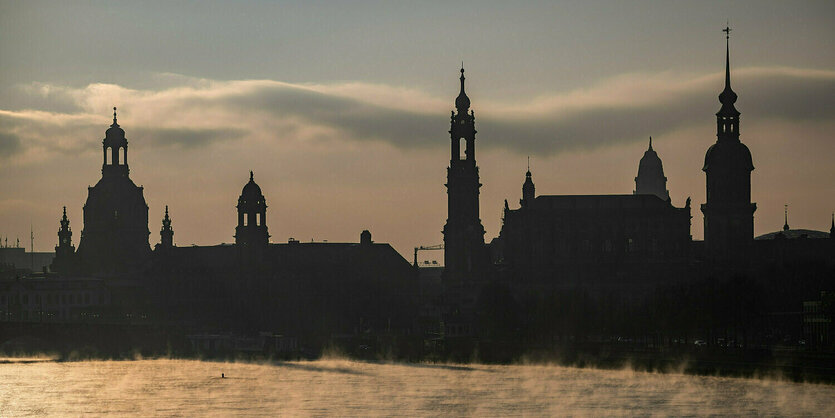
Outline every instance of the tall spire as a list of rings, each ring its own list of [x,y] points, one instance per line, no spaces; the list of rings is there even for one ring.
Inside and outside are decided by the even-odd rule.
[[[463,61],[462,64],[460,80],[460,92],[458,96],[455,101],[457,110],[461,113],[466,113],[470,106],[470,100],[465,92],[465,78],[464,74]]]
[[[731,88],[730,76],[729,53],[729,34],[731,30],[727,25],[723,31],[726,35],[726,63],[725,86],[723,91],[719,96],[720,101],[723,105],[721,112],[725,110],[728,106],[730,108],[726,110],[734,110],[730,113],[737,113],[733,106],[737,99],[737,95]]]
[[[788,204],[784,205],[784,223],[783,230],[786,231],[790,229],[787,218],[787,212]]]

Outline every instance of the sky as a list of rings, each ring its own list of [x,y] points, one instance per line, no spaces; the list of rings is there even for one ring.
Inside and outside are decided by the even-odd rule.
[[[129,142],[130,178],[143,188],[149,211],[150,244],[157,244],[164,208],[168,204],[177,246],[233,243],[237,199],[252,169],[269,205],[267,219],[272,242],[301,241],[357,242],[362,229],[369,229],[375,242],[389,242],[409,260],[413,246],[441,244],[446,214],[445,170],[449,162],[449,114],[459,90],[459,69],[463,60],[478,132],[476,156],[481,176],[480,210],[488,241],[499,234],[504,198],[517,208],[529,155],[537,194],[629,194],[649,136],[664,165],[673,205],[681,207],[691,196],[693,239],[703,238],[704,153],[715,140],[715,114],[723,84],[726,22],[732,27],[730,43],[732,84],[739,97],[741,139],[753,154],[752,199],[756,203],[755,236],[780,229],[788,203],[790,227],[828,230],[835,200],[835,2],[733,1],[420,2],[214,1],[148,2],[116,1],[0,1],[0,236],[29,246],[30,224],[36,251],[52,251],[64,205],[78,246],[87,190],[101,178],[101,142],[115,106]]]

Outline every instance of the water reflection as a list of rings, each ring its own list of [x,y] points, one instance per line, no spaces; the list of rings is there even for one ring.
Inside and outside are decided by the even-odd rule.
[[[246,414],[259,415],[329,415],[352,416],[387,415],[597,415],[668,415],[739,414],[795,416],[800,415],[835,416],[835,387],[766,380],[707,377],[622,371],[582,369],[543,365],[466,365],[365,363],[334,359],[311,362],[280,362],[264,364],[179,360],[55,362],[51,359],[32,358],[0,361],[0,410],[3,416],[108,414],[150,416],[179,415],[222,416]]]

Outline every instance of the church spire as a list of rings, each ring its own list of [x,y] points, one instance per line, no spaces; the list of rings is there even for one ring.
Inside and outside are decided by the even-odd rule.
[[[716,114],[717,118],[717,137],[719,141],[729,140],[734,142],[739,141],[739,120],[740,112],[735,108],[734,104],[739,96],[731,89],[729,55],[729,38],[730,28],[726,27],[723,31],[726,35],[726,52],[725,85],[723,90],[718,97],[722,107]]]
[[[787,212],[788,204],[784,205],[784,222],[783,231],[786,231],[790,229],[787,218]]]
[[[161,236],[160,247],[167,249],[173,247],[173,238],[174,232],[171,226],[171,221],[168,210],[168,205],[166,205],[164,217],[162,221],[162,227],[160,231],[160,238]]]
[[[466,113],[470,106],[470,100],[467,95],[465,91],[465,80],[463,64],[462,62],[461,74],[460,79],[460,92],[455,102],[456,104],[456,109],[461,113]]]
[[[532,180],[532,174],[530,170],[530,157],[528,157],[528,164],[525,181],[524,181],[522,189],[522,198],[520,201],[520,205],[523,207],[529,207],[533,204],[535,197],[535,186]]]

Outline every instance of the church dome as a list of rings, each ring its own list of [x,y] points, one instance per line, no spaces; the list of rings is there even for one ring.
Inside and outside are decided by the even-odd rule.
[[[106,132],[106,139],[125,139],[125,133],[123,129],[119,125],[117,122],[116,111],[116,106],[112,109],[114,110],[113,117],[113,122],[109,128]]]
[[[752,171],[754,168],[750,151],[746,145],[738,141],[718,141],[708,149],[705,156],[704,171],[715,168],[734,168]]]
[[[638,176],[643,178],[647,176],[658,177],[664,177],[662,161],[657,154],[652,148],[651,141],[648,150],[644,154],[639,163]]]
[[[261,190],[260,186],[254,182],[253,173],[254,172],[250,171],[250,178],[248,183],[246,183],[242,190],[239,202],[254,203],[260,202],[264,201],[264,197]]]

